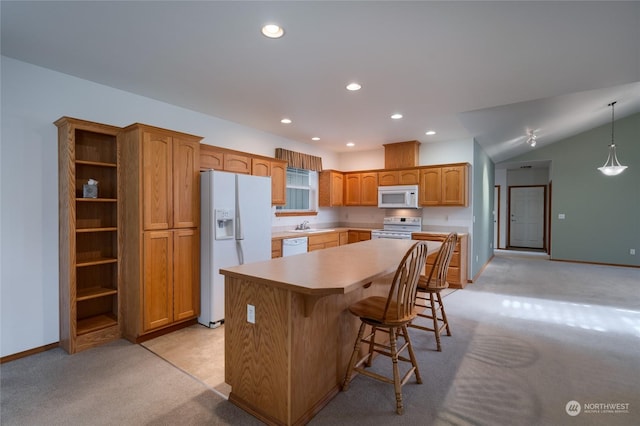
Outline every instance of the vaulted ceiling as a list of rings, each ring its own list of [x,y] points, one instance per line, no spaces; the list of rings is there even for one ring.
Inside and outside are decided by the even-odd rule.
[[[539,2],[303,1],[295,2],[263,1],[63,2],[1,1],[1,43],[2,55],[260,129],[286,138],[339,152],[379,148],[382,144],[416,139],[423,143],[452,141],[475,138],[496,163],[532,149],[523,142],[529,130],[537,131],[539,147],[610,121],[609,102],[616,101],[616,119],[640,111],[640,2]],[[267,39],[259,31],[266,22],[284,26],[285,36],[279,39]],[[350,92],[344,87],[353,80],[363,85],[360,91]],[[403,119],[391,120],[392,113],[402,113]],[[291,118],[292,124],[281,124],[283,117]],[[426,130],[436,130],[435,136],[425,136]]]

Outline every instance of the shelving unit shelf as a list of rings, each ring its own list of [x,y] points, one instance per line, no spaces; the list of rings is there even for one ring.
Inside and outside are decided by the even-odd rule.
[[[67,117],[63,117],[54,123],[58,128],[59,167],[60,289],[60,345],[71,354],[121,337],[120,310],[119,237],[118,226],[119,208],[118,195],[120,151],[118,138],[121,128]],[[90,179],[98,181],[97,198],[84,198],[83,186]]]

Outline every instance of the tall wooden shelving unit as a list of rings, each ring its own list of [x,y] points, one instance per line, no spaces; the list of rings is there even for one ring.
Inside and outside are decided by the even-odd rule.
[[[117,136],[121,128],[66,117],[62,117],[54,123],[58,127],[59,169],[59,252],[60,320],[60,346],[71,354],[121,337],[119,295],[120,291],[118,213],[118,195],[120,152]],[[83,198],[83,185],[90,179],[98,180],[98,198]]]

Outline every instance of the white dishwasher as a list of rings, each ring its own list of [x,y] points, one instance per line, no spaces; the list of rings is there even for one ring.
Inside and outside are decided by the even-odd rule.
[[[283,247],[282,252],[283,257],[289,256],[297,254],[306,253],[308,244],[308,237],[298,237],[294,238],[284,239],[282,243]]]

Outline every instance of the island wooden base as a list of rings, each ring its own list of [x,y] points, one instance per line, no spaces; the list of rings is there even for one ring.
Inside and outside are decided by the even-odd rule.
[[[249,280],[225,276],[225,311],[231,313],[225,320],[225,380],[232,388],[229,400],[268,424],[287,425],[305,424],[337,394],[345,374],[359,325],[359,320],[348,312],[348,305],[371,295],[387,295],[388,288],[381,285],[360,288],[345,294],[334,294],[321,297],[315,303],[311,312],[305,311],[305,296],[291,290],[272,287]],[[255,324],[247,322],[247,305],[255,305]]]

